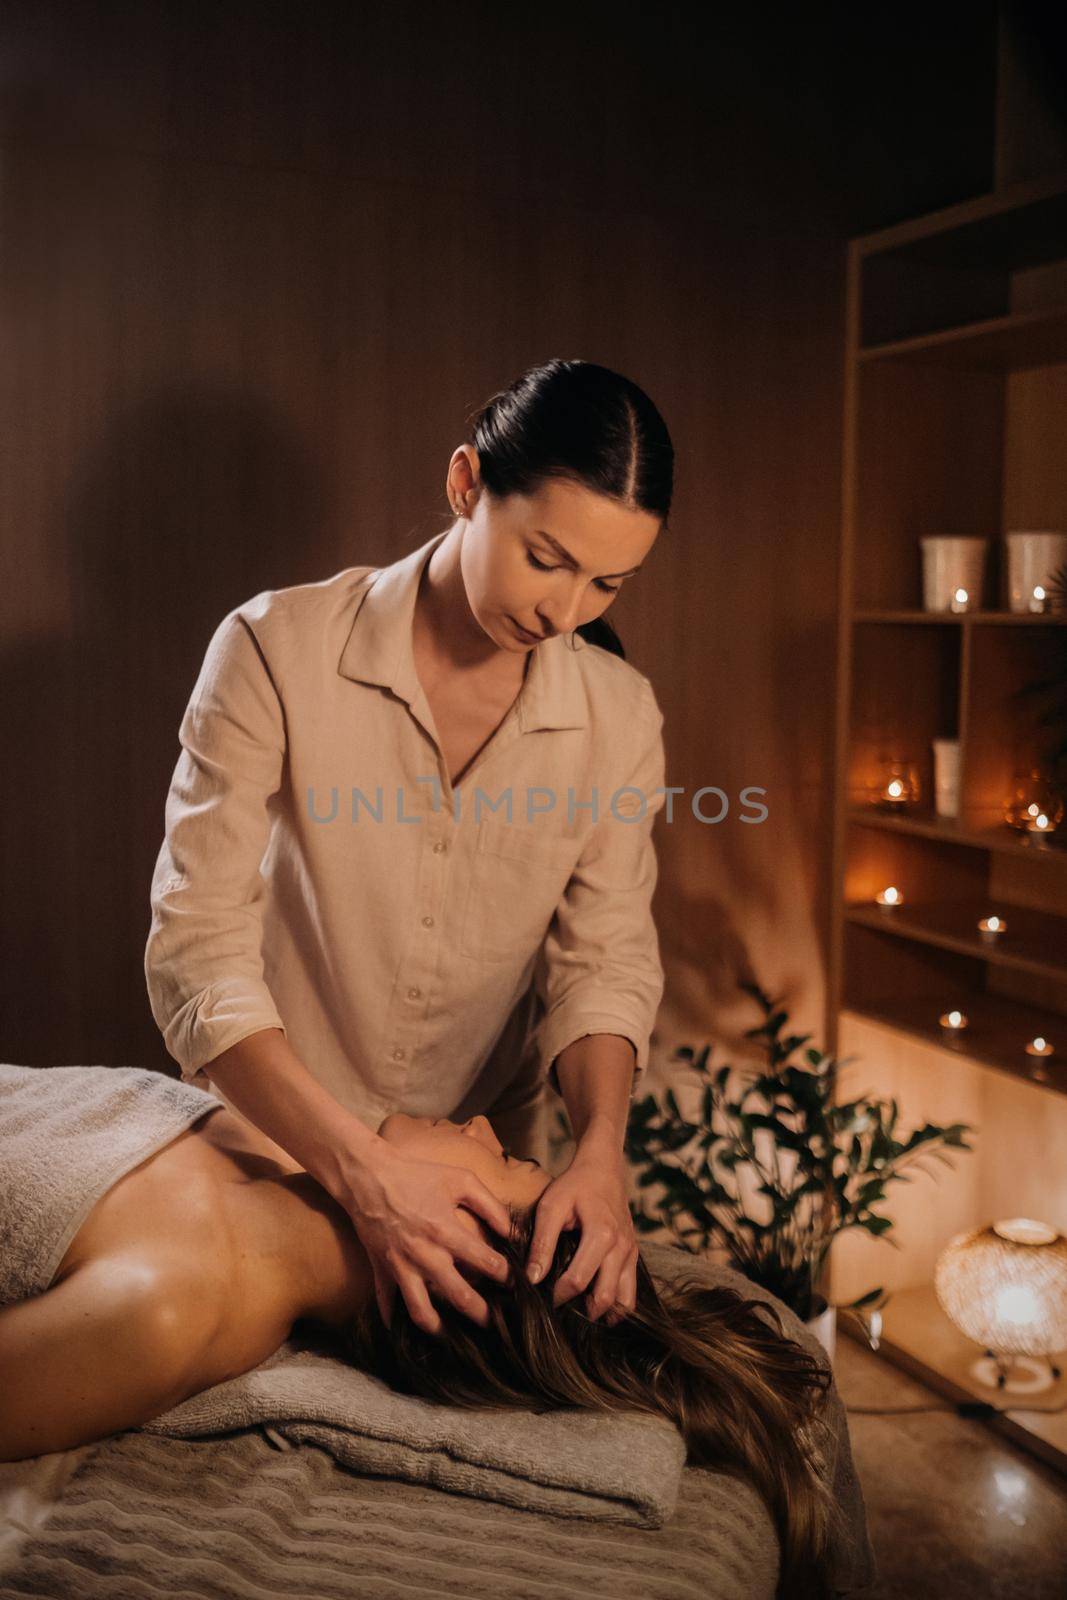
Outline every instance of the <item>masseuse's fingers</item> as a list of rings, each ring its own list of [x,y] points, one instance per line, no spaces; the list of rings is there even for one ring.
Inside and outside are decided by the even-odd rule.
[[[430,1283],[440,1296],[447,1300],[458,1310],[482,1327],[487,1327],[489,1322],[489,1310],[485,1301],[450,1262],[440,1266],[433,1275]]]
[[[430,1299],[425,1282],[417,1272],[406,1266],[396,1266],[397,1283],[413,1322],[425,1331],[433,1335],[441,1334],[443,1326],[441,1319]]]
[[[386,1327],[390,1326],[396,1290],[396,1281],[385,1268],[381,1267],[375,1258],[370,1257],[372,1268],[376,1301],[382,1321]]]
[[[457,1223],[454,1227],[438,1234],[438,1242],[454,1258],[462,1261],[484,1275],[495,1278],[501,1283],[508,1282],[509,1270],[506,1260],[473,1231]]]
[[[585,1289],[614,1247],[617,1232],[606,1227],[583,1227],[581,1241],[569,1266],[556,1282],[553,1297],[553,1304],[558,1306]]]
[[[456,1169],[460,1182],[454,1201],[482,1217],[497,1234],[505,1238],[510,1236],[512,1225],[511,1217],[507,1207],[472,1173],[461,1173]],[[505,1276],[507,1271],[507,1264],[502,1256],[490,1251]],[[483,1270],[495,1272],[497,1267],[490,1265]]]
[[[587,1312],[591,1320],[596,1320],[613,1307],[619,1297],[621,1275],[629,1256],[630,1241],[624,1238],[605,1257],[596,1276],[596,1280],[587,1302]]]
[[[638,1249],[635,1242],[620,1275],[617,1289],[615,1303],[605,1315],[605,1320],[609,1326],[614,1326],[636,1308],[636,1290]]]
[[[535,1225],[526,1267],[528,1279],[535,1284],[544,1277],[549,1265],[554,1259],[559,1237],[565,1222],[567,1213],[564,1207],[554,1202],[549,1189],[542,1196],[535,1213]]]

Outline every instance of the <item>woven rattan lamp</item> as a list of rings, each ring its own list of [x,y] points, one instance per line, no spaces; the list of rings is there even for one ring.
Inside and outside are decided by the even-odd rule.
[[[1011,1392],[1032,1394],[1050,1386],[1061,1374],[1050,1358],[1067,1347],[1067,1238],[1045,1223],[1016,1217],[963,1233],[952,1239],[936,1262],[934,1285],[938,1301],[953,1323],[969,1338],[984,1348],[986,1354],[974,1363],[972,1374],[982,1383]]]

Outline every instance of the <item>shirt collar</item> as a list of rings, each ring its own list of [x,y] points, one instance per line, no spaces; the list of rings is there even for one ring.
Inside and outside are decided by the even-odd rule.
[[[357,601],[356,614],[337,667],[346,678],[387,687],[411,706],[423,697],[413,656],[413,624],[415,603],[422,571],[436,548],[448,534],[447,529],[405,557],[371,574],[369,584]],[[580,728],[589,725],[584,685],[577,657],[587,643],[576,635],[558,635],[532,648],[530,665],[519,696],[518,715],[522,732],[548,728]]]

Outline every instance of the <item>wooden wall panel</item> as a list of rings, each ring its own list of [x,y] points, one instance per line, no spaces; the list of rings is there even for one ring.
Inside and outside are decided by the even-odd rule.
[[[351,563],[391,561],[444,526],[443,474],[470,410],[525,366],[557,354],[599,360],[643,383],[668,417],[679,457],[672,526],[612,614],[633,661],[651,677],[667,719],[668,782],[685,786],[672,825],[660,824],[657,914],[669,980],[655,1058],[680,1041],[711,1037],[733,1050],[755,1018],[736,985],[747,974],[788,995],[800,1026],[821,1027],[829,866],[844,239],[848,233],[984,187],[984,119],[966,79],[940,168],[929,136],[944,113],[944,77],[931,67],[929,108],[892,133],[911,163],[877,157],[898,104],[891,60],[860,108],[837,92],[855,65],[838,59],[827,21],[782,20],[772,40],[758,22],[627,5],[512,10],[489,4],[255,7],[227,1],[196,17],[185,8],[11,0],[0,26],[7,75],[3,122],[3,438],[0,726],[5,772],[0,861],[5,946],[0,971],[0,1053],[11,1062],[167,1062],[143,990],[149,885],[182,713],[211,632],[229,608],[261,590],[324,577]],[[732,810],[718,827],[694,821],[687,800],[703,784],[724,788]],[[765,789],[766,822],[740,821],[744,786]]]

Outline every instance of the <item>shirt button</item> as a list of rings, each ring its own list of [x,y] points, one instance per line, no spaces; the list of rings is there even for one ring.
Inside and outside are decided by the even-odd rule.
[[[447,847],[445,843],[441,841],[436,841],[433,846],[433,852],[437,854],[443,853]]]
[[[433,926],[435,920],[432,915],[427,915],[422,918],[422,924],[428,928]]]
[[[392,1058],[397,1061],[403,1060],[406,1054],[404,1047],[396,1047],[392,1053]]]
[[[413,986],[408,989],[407,993],[410,1000],[417,1000],[421,995],[421,990],[418,986]]]

